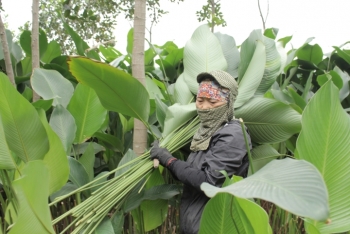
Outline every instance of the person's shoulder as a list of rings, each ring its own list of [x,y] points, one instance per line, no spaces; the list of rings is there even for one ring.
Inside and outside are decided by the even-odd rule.
[[[217,133],[218,134],[222,134],[235,135],[239,133],[242,133],[242,128],[239,120],[238,119],[234,119],[224,125]]]

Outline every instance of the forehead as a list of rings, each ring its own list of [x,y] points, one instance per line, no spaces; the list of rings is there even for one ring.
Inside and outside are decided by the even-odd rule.
[[[230,91],[229,90],[229,89],[225,87],[223,87],[218,83],[214,80],[204,79],[206,80],[203,80],[199,85],[199,89],[201,89],[199,90],[208,88],[213,89],[217,89],[225,93]]]

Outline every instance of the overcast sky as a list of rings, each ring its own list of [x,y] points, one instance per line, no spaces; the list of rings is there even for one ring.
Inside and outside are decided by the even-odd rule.
[[[300,46],[310,37],[316,37],[311,43],[318,43],[325,52],[329,52],[333,46],[338,46],[350,40],[350,19],[349,14],[350,4],[350,0],[295,0],[291,1],[285,0],[260,0],[263,13],[266,16],[267,8],[267,2],[269,2],[269,11],[266,28],[272,27],[279,28],[278,38],[289,36],[293,36],[291,43],[296,48]],[[194,31],[197,27],[203,24],[197,21],[196,12],[208,1],[204,0],[186,0],[180,4],[172,3],[168,0],[160,0],[162,8],[168,12],[152,30],[152,42],[159,45],[163,44],[167,41],[174,41],[179,47],[183,47]],[[221,28],[216,28],[216,31],[230,35],[234,37],[237,45],[240,45],[249,35],[252,30],[262,28],[262,23],[258,9],[257,0],[221,0],[222,10],[225,19],[227,23],[227,27]],[[14,30],[27,21],[31,21],[31,0],[3,0],[3,7],[8,17],[8,21],[10,29]],[[116,48],[124,53],[126,45],[126,35],[133,23],[124,19],[124,16],[118,16],[118,24],[114,30],[117,39]],[[147,28],[151,24],[147,22]]]

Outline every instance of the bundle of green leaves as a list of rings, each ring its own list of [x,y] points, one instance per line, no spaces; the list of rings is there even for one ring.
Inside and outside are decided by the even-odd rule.
[[[61,233],[73,227],[74,231],[71,233],[80,233],[82,230],[85,233],[93,233],[96,228],[109,213],[117,211],[122,207],[123,203],[131,192],[141,183],[145,183],[153,170],[154,170],[153,163],[149,158],[151,151],[147,151],[146,153],[106,174],[103,177],[107,177],[129,166],[131,167],[112,179],[99,183],[101,177],[70,193],[55,200],[51,205],[55,204],[72,195],[77,194],[97,186],[99,187],[91,196],[70,210],[55,219],[52,223],[55,224],[68,216],[73,216],[74,219]],[[196,117],[188,122],[187,122],[160,141],[160,146],[166,148],[171,152],[174,152],[183,147],[190,142],[194,134],[197,130],[199,126],[199,118]]]

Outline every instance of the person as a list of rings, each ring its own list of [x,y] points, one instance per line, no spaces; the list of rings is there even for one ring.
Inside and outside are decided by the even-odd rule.
[[[234,118],[234,110],[233,105],[238,93],[238,85],[234,78],[228,73],[224,71],[213,71],[201,73],[197,76],[197,80],[199,87],[196,99],[196,107],[198,115],[200,119],[200,125],[192,140],[190,148],[191,152],[186,162],[173,157],[167,149],[159,147],[158,141],[154,142],[150,154],[151,160],[158,159],[160,164],[167,168],[175,178],[183,183],[183,191],[180,206],[180,230],[182,234],[197,234],[200,226],[200,219],[204,208],[209,199],[199,187],[204,181],[215,186],[221,187],[226,177],[219,171],[223,170],[227,172],[228,176],[236,175],[245,177],[247,174],[249,163],[245,141],[240,122]],[[251,149],[251,142],[249,134],[246,134],[249,144]]]

